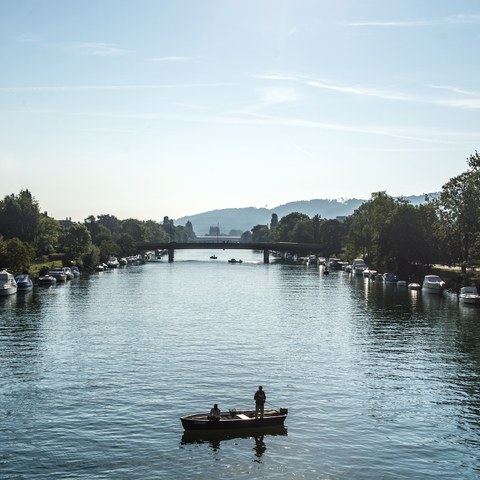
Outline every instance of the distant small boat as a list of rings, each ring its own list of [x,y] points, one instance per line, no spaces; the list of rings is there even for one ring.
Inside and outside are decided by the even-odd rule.
[[[16,280],[18,290],[25,291],[33,289],[33,281],[30,275],[26,273],[25,273],[15,276],[15,282]]]
[[[276,410],[273,409],[264,411],[263,418],[255,418],[255,410],[234,410],[224,413],[222,412],[219,420],[210,420],[208,412],[192,414],[181,417],[182,426],[186,431],[195,430],[205,430],[210,431],[219,430],[242,429],[254,429],[262,427],[269,427],[279,425],[283,425],[288,413],[288,409],[282,408]]]
[[[479,304],[480,302],[480,296],[476,287],[474,286],[465,286],[467,287],[462,287],[459,294],[459,300],[461,303],[472,304]]]
[[[413,282],[408,284],[408,289],[411,290],[419,290],[421,289],[421,285]]]
[[[406,281],[404,280],[398,280],[397,283],[397,287],[400,287],[407,288],[407,286],[408,286]]]
[[[234,258],[231,259],[230,260],[229,258],[228,263],[242,263],[242,260],[241,259],[237,260]]]
[[[216,259],[219,258],[215,255],[212,255],[211,254],[210,259]]]

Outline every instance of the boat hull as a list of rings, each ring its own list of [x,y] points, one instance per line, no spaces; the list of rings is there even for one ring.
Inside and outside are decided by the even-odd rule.
[[[15,286],[6,286],[4,287],[0,287],[0,296],[8,296],[17,293],[17,287]]]
[[[288,413],[287,409],[269,410],[264,412],[264,417],[255,419],[255,410],[247,410],[237,411],[233,413],[222,413],[220,420],[209,420],[207,413],[194,414],[181,417],[182,426],[187,431],[215,431],[245,429],[255,429],[268,427],[281,426],[283,425]]]

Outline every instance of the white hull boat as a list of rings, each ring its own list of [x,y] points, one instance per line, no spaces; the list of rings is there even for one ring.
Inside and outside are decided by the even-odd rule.
[[[6,270],[2,270],[0,273],[0,296],[6,296],[11,295],[17,293],[17,285],[14,276]]]
[[[462,287],[459,294],[459,300],[461,303],[470,304],[480,304],[480,296],[476,287],[474,286],[470,286],[466,287]]]
[[[442,294],[445,287],[445,282],[437,275],[426,275],[423,282],[422,287],[422,292],[427,293],[438,294]]]

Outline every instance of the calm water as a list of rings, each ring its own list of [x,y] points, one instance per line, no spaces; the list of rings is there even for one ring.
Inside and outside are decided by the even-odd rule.
[[[244,264],[227,264],[232,252],[217,252],[218,260],[208,260],[213,251],[176,252],[175,262],[132,266],[81,278],[61,286],[36,288],[33,293],[0,299],[0,478],[5,479],[247,479],[480,479],[480,308],[458,305],[456,299],[424,295],[337,272],[323,277],[319,268],[262,263],[262,254],[242,253]],[[260,383],[267,392],[267,406],[290,408],[285,431],[231,438],[185,437],[178,417],[184,414],[209,409],[215,401],[222,409],[251,407],[253,394]]]

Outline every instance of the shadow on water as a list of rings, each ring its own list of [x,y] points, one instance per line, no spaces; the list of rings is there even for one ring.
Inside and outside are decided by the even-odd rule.
[[[254,444],[253,449],[255,453],[256,461],[260,461],[267,448],[265,440],[269,436],[287,436],[287,428],[283,426],[278,426],[274,427],[260,428],[254,429],[218,431],[214,432],[206,431],[184,431],[180,444],[183,446],[191,444],[203,444],[207,445],[215,452],[221,448],[221,443],[236,439],[254,439]]]

